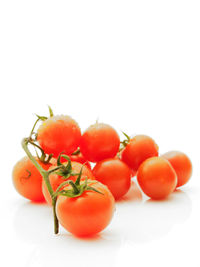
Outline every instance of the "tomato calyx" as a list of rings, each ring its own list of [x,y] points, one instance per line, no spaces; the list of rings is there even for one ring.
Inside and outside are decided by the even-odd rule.
[[[37,118],[43,121],[47,120],[49,118],[45,116],[41,116],[36,114]],[[54,115],[52,108],[49,106],[48,105],[49,113],[49,117],[53,117]]]
[[[66,155],[61,153],[58,157],[57,160],[57,166],[60,166],[59,170],[55,173],[57,174],[63,178],[64,180],[69,178],[70,176],[74,176],[80,174],[78,173],[74,173],[72,169],[71,158]],[[67,164],[65,164],[61,163],[61,157],[67,160]]]
[[[56,173],[60,175],[65,179],[69,178],[69,176],[75,175],[79,175],[74,183],[72,180],[68,180],[60,184],[54,194],[54,197],[56,197],[59,195],[60,195],[72,198],[77,197],[82,195],[84,191],[89,190],[102,194],[104,194],[91,186],[88,185],[88,181],[87,176],[83,183],[80,183],[84,164],[83,165],[79,173],[73,173],[72,170],[71,162],[70,158],[66,155],[62,154],[60,154],[57,161],[57,165],[62,167]],[[60,158],[62,157],[68,160],[68,164],[66,166],[60,162]],[[67,189],[61,189],[67,184],[71,185],[71,189],[65,190]]]
[[[119,151],[120,152],[127,146],[131,139],[129,135],[128,135],[124,132],[122,130],[123,135],[127,138],[125,139],[124,140],[120,142],[120,146]]]

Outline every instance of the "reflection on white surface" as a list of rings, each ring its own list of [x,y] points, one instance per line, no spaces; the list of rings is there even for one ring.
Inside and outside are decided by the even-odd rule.
[[[38,244],[42,242],[44,239],[49,237],[49,233],[51,233],[53,229],[53,221],[51,220],[52,212],[50,207],[46,204],[38,204],[31,202],[26,202],[21,205],[20,205],[15,214],[13,222],[14,229],[18,237],[24,240],[23,241],[30,243]]]
[[[192,203],[188,195],[180,190],[173,193],[170,198],[164,201],[154,201],[145,199],[135,182],[133,182],[130,190],[126,196],[117,203],[115,215],[113,220],[107,229],[100,234],[92,238],[84,239],[77,238],[68,233],[61,227],[59,236],[53,235],[53,227],[52,212],[50,207],[46,205],[39,205],[32,203],[25,203],[20,206],[14,216],[13,226],[18,238],[25,243],[34,244],[34,248],[28,256],[26,266],[31,267],[35,266],[40,267],[60,265],[67,265],[68,262],[74,266],[80,266],[80,262],[84,266],[90,267],[91,266],[118,266],[118,263],[122,261],[128,245],[134,246],[137,244],[142,244],[162,238],[170,232],[174,225],[184,222],[191,215]]]
[[[139,193],[140,191],[137,184],[133,183],[132,195],[135,195],[139,196],[138,201],[126,203],[122,202],[118,202],[118,211],[120,219],[119,230],[122,234],[124,239],[131,242],[136,243],[142,243],[151,241],[160,238],[168,233],[175,224],[184,222],[190,215],[192,207],[192,203],[189,197],[184,191],[178,190],[171,195],[168,199],[160,201],[155,201],[148,199],[143,201],[142,197]]]

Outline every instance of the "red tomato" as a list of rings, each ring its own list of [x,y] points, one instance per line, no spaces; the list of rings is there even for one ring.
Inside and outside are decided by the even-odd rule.
[[[192,164],[188,156],[181,152],[177,151],[172,151],[168,152],[161,156],[168,160],[174,169],[177,175],[178,180],[177,187],[179,187],[187,183],[190,178],[192,174]]]
[[[12,177],[13,179],[13,183],[18,193],[22,195],[24,197],[32,201],[36,202],[40,202],[45,201],[42,191],[42,177],[38,170],[36,168],[28,157],[24,157],[18,162],[16,164],[13,169]],[[52,164],[50,163],[43,163],[37,159],[36,159],[38,163],[42,166],[43,169],[48,170],[49,168]]]
[[[38,130],[37,140],[44,151],[45,153],[49,154],[53,154],[54,157],[57,157],[60,153],[69,154],[70,154],[76,150],[79,145],[81,136],[81,132],[79,127],[75,120],[68,116],[60,115],[62,116],[54,116],[49,118],[42,123]]]
[[[92,162],[97,162],[104,159],[112,157],[114,157],[117,153],[119,149],[120,141],[119,137],[116,131],[110,126],[106,124],[100,123],[96,123],[88,128],[84,133],[81,138],[81,140],[80,149],[84,157],[88,160]]]
[[[71,162],[72,166],[72,169],[74,173],[79,173],[81,170],[82,166],[83,166],[81,180],[83,180],[87,177],[88,179],[93,180],[95,179],[93,174],[90,169],[88,169],[84,164],[84,166],[80,163],[76,162]],[[56,190],[60,184],[64,182],[65,180],[65,179],[59,175],[55,173],[51,173],[49,177],[50,183],[52,187],[53,191],[57,191]],[[42,186],[42,191],[45,198],[45,199],[50,206],[52,203],[51,197],[49,193],[45,183],[43,179]],[[71,180],[75,182],[75,181],[77,178],[77,176],[70,176],[70,177],[66,179],[67,180]],[[55,168],[55,165],[54,167],[51,168]]]
[[[131,169],[123,162],[119,159],[115,158],[111,159],[107,159],[99,162],[94,166],[93,173],[97,180],[106,185],[109,189],[113,195],[115,199],[119,199],[120,198],[127,193],[130,187],[131,183]]]
[[[88,181],[88,185],[91,186],[102,193],[102,194],[89,190],[84,191],[80,196],[72,198],[64,196],[59,195],[57,200],[56,207],[56,212],[58,219],[60,223],[66,230],[75,235],[81,237],[94,235],[98,233],[104,229],[110,222],[112,218],[115,208],[114,199],[111,193],[106,186],[96,181]],[[64,188],[65,190],[72,189],[70,185]]]
[[[169,194],[173,192],[176,187],[177,183],[177,176],[173,168],[169,162],[165,159],[161,157],[152,157],[143,162],[140,166],[138,170],[137,177],[138,182],[141,188],[146,195],[153,199],[162,199],[166,198]]]
[[[138,135],[133,138],[130,141],[127,145],[123,150],[121,154],[122,159],[133,171],[137,172],[138,169],[141,163],[148,158],[155,156],[158,156],[158,147],[154,140],[148,136],[142,135]]]

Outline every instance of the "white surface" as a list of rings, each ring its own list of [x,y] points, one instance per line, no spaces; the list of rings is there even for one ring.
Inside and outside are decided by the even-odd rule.
[[[177,0],[161,1],[77,1],[24,1],[2,0],[0,4],[0,74],[1,154],[1,218],[0,222],[2,250],[1,259],[3,266],[39,267],[61,265],[72,266],[183,266],[199,267],[200,205],[199,153],[200,143],[199,116],[200,112],[199,97],[200,81],[199,77],[200,69],[200,2],[192,0],[181,1]],[[35,119],[33,113],[47,115],[47,104],[51,105],[56,114],[64,113],[70,115],[77,120],[83,130],[97,119],[110,124],[118,130],[122,130],[130,134],[142,133],[153,137],[159,145],[161,153],[174,149],[183,151],[190,156],[194,167],[192,179],[181,191],[171,196],[169,200],[158,202],[148,201],[139,194],[136,183],[129,194],[129,200],[118,202],[113,220],[109,226],[98,238],[90,240],[82,240],[74,238],[62,229],[59,237],[52,234],[53,223],[51,217],[51,211],[47,206],[31,204],[16,193],[11,182],[11,170],[16,161],[24,155],[20,143],[22,137],[27,136]]]

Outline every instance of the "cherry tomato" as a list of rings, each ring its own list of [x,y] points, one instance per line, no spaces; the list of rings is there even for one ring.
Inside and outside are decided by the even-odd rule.
[[[60,153],[69,154],[70,154],[76,150],[79,145],[81,136],[81,132],[79,127],[75,120],[68,116],[60,115],[62,116],[56,116],[50,117],[42,123],[38,130],[37,140],[44,151],[45,153],[49,154],[53,154],[54,157],[57,157]]]
[[[80,196],[72,198],[60,195],[58,197],[56,205],[56,212],[58,219],[60,223],[66,230],[75,235],[81,237],[94,235],[98,233],[104,229],[110,222],[112,218],[115,208],[114,199],[111,193],[106,186],[96,181],[88,181],[88,185],[91,186],[97,190],[102,193],[102,194],[89,190],[84,191]],[[64,188],[66,190],[71,188],[70,185]]]
[[[13,169],[12,177],[14,186],[19,194],[28,199],[35,202],[40,202],[45,201],[42,191],[42,176],[33,164],[28,157],[24,157],[18,162],[16,164]],[[42,166],[43,169],[48,170],[49,168],[52,164],[51,163],[47,163],[47,164],[43,163],[37,159],[36,159],[38,163]]]
[[[83,134],[81,138],[81,140],[80,149],[84,157],[88,160],[92,162],[97,162],[104,159],[112,157],[114,157],[117,153],[119,149],[120,141],[119,137],[116,131],[110,126],[106,124],[100,123],[96,123],[88,128]]]
[[[123,162],[119,159],[115,158],[111,159],[107,159],[99,162],[94,166],[93,173],[97,180],[106,185],[109,189],[113,195],[115,199],[119,199],[120,198],[127,193],[130,187],[131,183],[131,169]]]
[[[187,183],[190,178],[192,174],[192,164],[188,156],[181,152],[177,151],[169,151],[161,156],[168,160],[174,169],[177,175],[178,183],[177,182],[177,187],[179,187]]]
[[[143,192],[148,196],[153,199],[162,199],[166,198],[169,194],[173,192],[176,187],[177,183],[177,176],[173,168],[169,162],[165,159],[161,157],[153,157],[144,161],[140,166],[138,170],[137,177],[138,182]]]
[[[123,150],[121,154],[121,158],[133,171],[137,172],[138,169],[141,163],[148,158],[155,156],[158,156],[158,147],[157,145],[151,137],[144,135],[138,135],[133,138],[130,141],[127,145]]]
[[[72,166],[72,169],[74,173],[79,173],[82,167],[83,166],[81,180],[83,180],[87,177],[88,179],[93,180],[95,179],[93,174],[89,168],[84,165],[84,166],[80,163],[76,162],[71,162]],[[52,187],[53,191],[57,191],[56,190],[60,184],[64,182],[65,180],[65,179],[59,175],[55,173],[51,173],[49,177],[50,183]],[[42,191],[45,198],[45,199],[50,206],[52,203],[51,197],[49,193],[45,183],[43,179],[42,186]],[[75,182],[75,181],[77,178],[77,176],[70,176],[70,177],[66,179],[67,180],[71,180]],[[55,166],[52,166],[52,168],[55,168]]]

